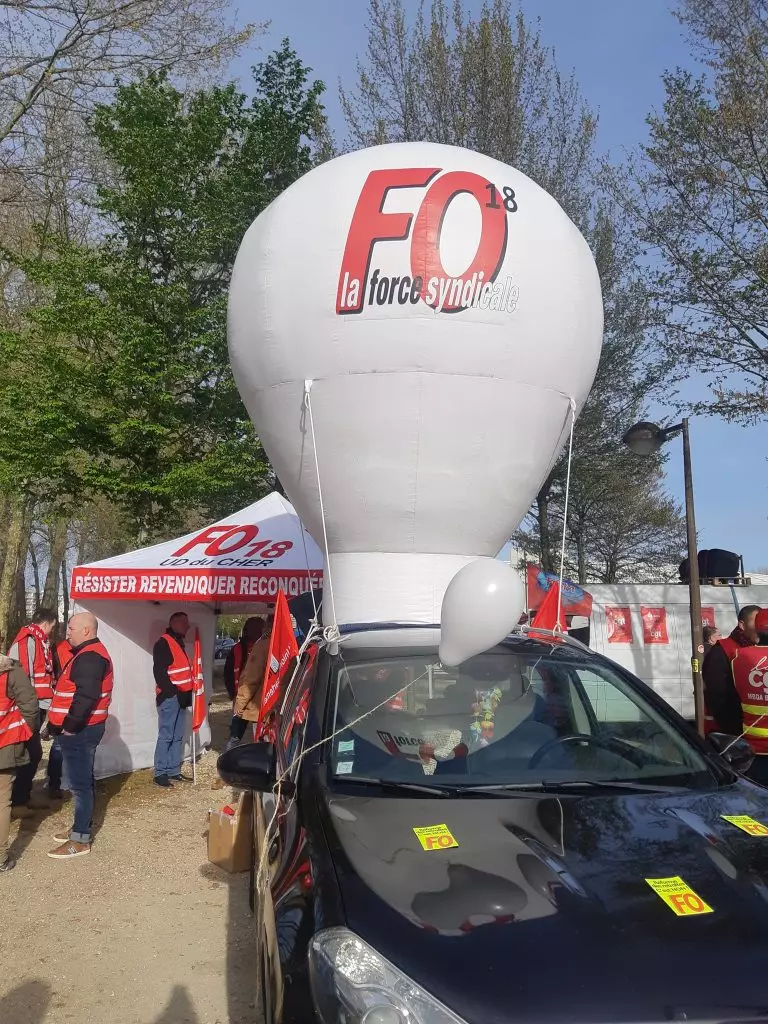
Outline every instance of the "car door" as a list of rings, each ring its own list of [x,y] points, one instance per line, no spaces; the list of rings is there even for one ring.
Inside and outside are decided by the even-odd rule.
[[[263,793],[258,801],[260,813],[255,816],[256,859],[260,850],[267,846],[267,865],[270,884],[263,905],[265,979],[271,990],[270,1006],[274,1007],[274,1020],[281,1020],[287,978],[296,967],[298,959],[305,959],[298,951],[309,900],[309,866],[296,798]],[[281,707],[276,746],[278,776],[296,782],[303,748],[309,699],[316,674],[318,647],[313,643],[303,654],[286,692]]]

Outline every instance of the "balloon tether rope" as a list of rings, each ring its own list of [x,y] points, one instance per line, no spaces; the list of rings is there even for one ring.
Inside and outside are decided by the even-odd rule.
[[[304,381],[304,402],[309,418],[310,431],[311,435],[321,517],[323,540],[323,551],[325,560],[324,573],[324,586],[327,578],[328,589],[330,598],[332,623],[322,632],[327,643],[338,643],[340,636],[336,615],[336,609],[333,590],[326,522],[322,491],[311,398],[312,378]]]
[[[562,595],[567,525],[573,446],[574,431],[576,416],[576,403],[574,398],[570,396],[569,401],[571,423],[570,429],[564,507],[560,559],[556,629],[562,629],[560,618],[561,614]]]

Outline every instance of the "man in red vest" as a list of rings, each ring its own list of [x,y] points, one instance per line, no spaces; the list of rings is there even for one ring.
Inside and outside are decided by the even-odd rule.
[[[168,627],[153,647],[153,666],[158,714],[158,736],[155,753],[154,768],[154,783],[165,788],[173,787],[173,781],[191,781],[181,773],[182,751],[186,720],[186,710],[191,708],[194,683],[194,673],[184,643],[190,624],[186,614],[179,612],[171,616]]]
[[[768,787],[768,610],[762,610],[757,613],[754,624],[757,637],[756,645],[739,648],[732,661],[734,687],[740,702],[742,732],[752,748],[755,758],[747,774],[753,781]]]
[[[254,643],[263,635],[265,624],[262,618],[254,616],[249,618],[245,621],[240,639],[228,654],[224,666],[224,682],[230,698],[234,703],[239,685],[240,672],[247,661]]]
[[[91,613],[84,612],[73,615],[68,624],[67,637],[72,649],[72,656],[57,679],[53,698],[48,713],[48,730],[57,737],[68,787],[72,792],[74,803],[74,820],[71,830],[54,836],[59,845],[48,853],[50,858],[65,860],[91,853],[93,811],[95,795],[94,766],[96,750],[104,735],[113,689],[113,668],[110,656],[98,637],[98,622]]]
[[[18,662],[34,686],[38,700],[42,726],[53,696],[53,689],[55,684],[53,654],[50,638],[57,623],[57,615],[51,609],[40,607],[29,624],[25,625],[16,636],[8,651],[9,657]],[[26,742],[29,760],[17,772],[12,795],[12,817],[25,818],[32,816],[35,810],[50,807],[50,802],[39,796],[32,797],[33,781],[43,754],[39,728]],[[48,768],[48,791],[52,798],[60,799],[63,795],[61,791],[61,763],[57,753],[51,753]]]
[[[722,638],[706,653],[702,668],[706,715],[705,732],[722,732],[739,736],[742,731],[741,703],[735,689],[732,668],[732,663],[738,651],[756,644],[758,637],[755,621],[760,608],[755,605],[746,605],[738,613],[737,626],[728,637]]]
[[[38,711],[36,694],[31,682],[18,662],[0,654],[0,873],[11,870],[15,865],[15,859],[7,853],[11,816],[11,796],[14,779],[19,768],[27,762],[29,756],[26,742],[38,728]]]

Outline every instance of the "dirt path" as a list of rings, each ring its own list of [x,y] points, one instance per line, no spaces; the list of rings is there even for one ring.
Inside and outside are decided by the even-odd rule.
[[[207,863],[206,831],[207,809],[225,804],[232,791],[214,788],[216,753],[210,751],[198,765],[198,786],[184,785],[165,793],[152,785],[150,771],[104,781],[98,785],[96,816],[101,823],[92,855],[65,864],[47,858],[54,832],[72,823],[68,806],[21,823],[12,850],[20,860],[14,872],[0,877],[0,1023],[5,1024],[220,1024],[256,1024],[246,874],[231,876]],[[232,705],[217,694],[211,712],[215,747],[220,747]]]

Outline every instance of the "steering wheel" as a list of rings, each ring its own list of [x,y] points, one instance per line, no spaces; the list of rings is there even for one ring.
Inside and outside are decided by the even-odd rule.
[[[543,745],[531,758],[528,765],[529,770],[535,768],[551,750],[561,745],[576,743],[591,745],[626,758],[633,763],[639,766],[643,764],[642,757],[638,758],[639,751],[631,745],[616,737],[604,737],[588,734],[581,734],[577,733],[554,738]]]

